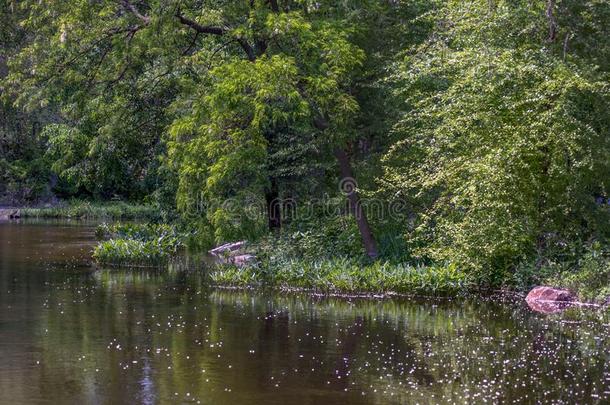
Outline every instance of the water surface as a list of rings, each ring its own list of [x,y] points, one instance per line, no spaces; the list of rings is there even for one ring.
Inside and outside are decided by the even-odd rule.
[[[97,269],[89,261],[94,238],[92,224],[61,222],[0,223],[0,404],[42,403],[65,404],[173,403],[240,404],[499,403],[608,403],[610,399],[610,342],[607,320],[592,322],[566,322],[561,315],[546,316],[530,312],[524,304],[485,299],[457,300],[345,300],[298,295],[215,290],[207,287],[202,271],[141,271]]]

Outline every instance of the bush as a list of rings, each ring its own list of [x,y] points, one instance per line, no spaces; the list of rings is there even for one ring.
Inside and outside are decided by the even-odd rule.
[[[601,301],[610,297],[610,259],[609,252],[598,243],[594,243],[588,250],[573,266],[561,266],[545,281],[549,284],[569,289],[577,293],[582,300]]]

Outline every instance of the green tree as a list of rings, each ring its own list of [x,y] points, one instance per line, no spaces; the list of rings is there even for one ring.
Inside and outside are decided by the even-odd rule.
[[[397,78],[397,94],[405,100],[408,108],[394,130],[400,137],[385,157],[386,170],[383,180],[388,190],[409,200],[417,207],[417,219],[407,232],[412,246],[421,256],[443,261],[455,261],[474,270],[511,269],[521,258],[536,256],[541,260],[565,249],[571,242],[608,237],[608,209],[598,201],[607,201],[609,186],[610,122],[607,66],[596,67],[592,61],[608,60],[607,46],[587,55],[573,54],[561,39],[576,37],[581,45],[574,52],[584,51],[586,44],[608,28],[599,21],[607,20],[608,6],[592,1],[581,7],[574,2],[549,3],[475,1],[466,3],[448,2],[430,16],[438,27],[428,41],[408,54]],[[569,15],[585,8],[589,14],[578,26]]]
[[[18,47],[8,62],[9,73],[2,83],[4,95],[22,111],[32,114],[47,110],[55,111],[53,119],[42,122],[35,137],[43,149],[50,148],[48,156],[72,155],[73,150],[58,150],[62,143],[48,144],[40,131],[47,122],[60,123],[82,135],[87,143],[78,159],[73,159],[70,178],[74,183],[66,182],[59,173],[61,187],[54,189],[61,194],[77,193],[102,198],[109,198],[116,195],[139,198],[151,192],[158,184],[158,157],[164,149],[159,140],[164,127],[169,123],[166,108],[173,98],[172,90],[175,79],[167,73],[167,66],[158,61],[150,39],[135,36],[137,28],[123,25],[128,21],[107,15],[109,4],[75,4],[71,2],[9,2],[5,12],[16,21],[24,34]],[[65,164],[65,160],[53,166]],[[56,133],[55,128],[47,133]]]
[[[132,139],[141,140],[137,133],[122,141],[115,132],[126,119],[117,109],[136,113],[121,101],[132,94],[136,105],[158,86],[172,94],[164,94],[160,110],[165,118],[173,113],[171,166],[179,175],[178,200],[184,208],[189,188],[195,187],[208,199],[234,195],[237,179],[240,192],[264,190],[270,228],[280,226],[277,180],[273,175],[278,169],[269,158],[280,131],[289,128],[294,133],[315,133],[313,139],[337,157],[343,178],[352,175],[350,158],[343,148],[354,136],[351,125],[359,106],[350,92],[354,76],[362,63],[365,54],[349,40],[354,29],[336,10],[344,6],[330,2],[287,1],[283,2],[258,0],[249,2],[175,1],[109,1],[76,3],[68,1],[20,1],[28,16],[22,23],[27,29],[38,33],[16,58],[8,81],[21,95],[18,101],[31,106],[55,100],[72,109],[72,120],[83,134],[92,133],[89,156],[101,153],[104,166],[96,166],[95,172],[113,181],[130,172],[131,167],[114,169],[130,159],[142,160],[143,156],[123,147]],[[358,200],[357,190],[348,193],[350,210],[355,214],[369,256],[377,255],[375,242]],[[221,210],[206,213],[213,224],[224,215]],[[342,15],[368,3],[364,1],[347,8]],[[115,121],[108,125],[99,126],[103,119]],[[173,84],[179,88],[179,97],[173,92]],[[149,118],[151,114],[139,113],[137,117]],[[166,101],[173,102],[173,109],[166,108]],[[129,128],[139,127],[136,123],[130,123]],[[105,117],[98,118],[99,109]]]

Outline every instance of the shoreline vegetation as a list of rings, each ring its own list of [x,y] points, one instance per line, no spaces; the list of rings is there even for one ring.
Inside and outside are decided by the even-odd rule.
[[[325,253],[317,239],[308,242],[298,239],[294,237],[275,237],[248,243],[239,249],[241,253],[249,252],[254,259],[244,263],[234,263],[226,253],[217,257],[214,263],[208,262],[201,271],[207,271],[211,285],[221,288],[252,289],[262,289],[267,288],[284,291],[301,291],[314,294],[356,297],[405,296],[453,297],[473,293],[499,290],[525,293],[536,285],[547,284],[573,291],[581,301],[600,305],[606,303],[610,294],[610,260],[600,244],[595,244],[575,262],[549,263],[539,268],[523,265],[496,285],[474,274],[464,271],[456,264],[417,263],[400,257],[388,257],[372,260],[365,256],[332,255]],[[136,223],[103,223],[96,228],[96,237],[100,240],[93,253],[93,258],[100,266],[158,269],[168,265],[171,260],[186,252],[194,233],[174,224]],[[331,247],[328,251],[335,251],[337,247]]]
[[[395,254],[373,260],[361,254],[345,255],[345,250],[324,242],[325,235],[296,233],[290,236],[266,238],[246,245],[256,259],[246,263],[236,264],[226,260],[219,260],[207,269],[211,284],[220,288],[255,289],[268,288],[286,291],[302,291],[315,294],[357,297],[408,295],[444,297],[452,297],[484,290],[507,290],[523,294],[534,286],[545,284],[567,289],[575,293],[581,301],[601,305],[610,302],[610,261],[608,253],[600,243],[592,243],[577,259],[539,264],[525,263],[495,284],[463,270],[456,264],[419,263]],[[94,202],[79,200],[71,200],[52,207],[19,207],[21,218],[47,218],[96,219],[115,221],[147,221],[140,223],[117,222],[99,224],[95,231],[99,242],[93,252],[93,258],[100,266],[161,269],[186,250],[197,232],[184,225],[158,223],[162,216],[155,206],[117,201],[107,202]]]
[[[152,205],[136,204],[120,201],[93,202],[84,200],[71,200],[53,206],[37,207],[23,207],[19,208],[20,214],[22,218],[46,218],[53,219],[57,218],[76,219],[102,219],[125,220],[147,220],[158,221],[161,217],[158,209]]]
[[[275,263],[260,263],[242,266],[226,264],[217,265],[209,274],[214,285],[226,287],[249,288],[265,287],[275,289],[305,291],[328,295],[366,296],[403,295],[454,296],[467,292],[472,286],[466,274],[457,269],[454,265],[442,266],[414,266],[409,264],[378,261],[367,265],[348,258],[336,258],[314,261],[292,260]]]
[[[515,294],[525,297],[530,290],[538,285],[548,285],[569,290],[577,299],[574,304],[596,308],[608,308],[610,304],[610,261],[606,258],[596,258],[591,254],[575,267],[565,265],[553,268],[542,269],[548,275],[538,282],[532,281],[518,284],[507,282],[497,285],[490,285],[460,269],[455,264],[439,265],[415,265],[387,260],[376,261],[371,263],[345,258],[321,259],[313,262],[295,259],[286,259],[273,262],[257,262],[243,266],[231,264],[218,264],[210,272],[210,277],[214,286],[222,288],[250,289],[269,288],[284,291],[301,291],[316,294],[336,296],[359,297],[411,296],[430,297],[454,297],[472,294],[478,295],[490,291]]]
[[[167,224],[104,224],[97,226],[96,235],[99,241],[93,252],[93,259],[100,265],[115,267],[141,267],[158,268],[165,265],[184,248],[184,237],[177,232],[175,227]]]

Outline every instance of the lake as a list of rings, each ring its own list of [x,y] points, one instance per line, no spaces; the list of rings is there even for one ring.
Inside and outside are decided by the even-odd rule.
[[[207,286],[204,266],[174,266],[166,271],[100,269],[91,264],[91,249],[95,242],[94,224],[72,221],[0,222],[0,404],[120,404],[194,403],[209,404],[350,404],[575,403],[608,403],[610,399],[610,330],[607,319],[575,321],[566,315],[543,315],[532,312],[519,300],[480,298],[447,300],[435,299],[340,299],[290,293],[218,290]]]

